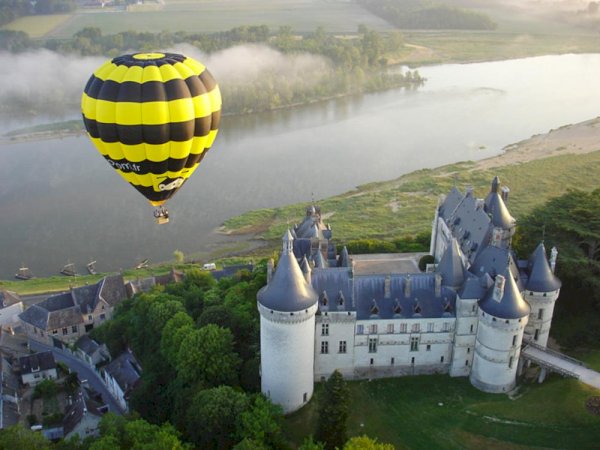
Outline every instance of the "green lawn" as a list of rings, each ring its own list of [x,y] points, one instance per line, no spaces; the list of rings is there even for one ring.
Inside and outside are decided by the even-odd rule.
[[[586,398],[600,393],[576,381],[551,375],[542,386],[533,381],[523,383],[516,399],[512,400],[505,395],[485,394],[472,387],[467,378],[451,378],[445,375],[436,375],[368,381],[350,382],[351,400],[348,436],[366,434],[383,442],[392,443],[397,449],[500,449],[533,448],[589,449],[597,448],[600,437],[600,417],[589,414],[584,405]],[[314,432],[316,425],[319,387],[315,396],[309,405],[286,419],[286,429],[289,440],[297,444],[303,441],[303,437]]]

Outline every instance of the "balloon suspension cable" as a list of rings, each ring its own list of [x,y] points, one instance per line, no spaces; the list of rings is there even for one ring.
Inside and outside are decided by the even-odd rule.
[[[169,222],[169,215],[168,210],[163,206],[161,206],[154,210],[155,223],[160,224],[164,224]]]

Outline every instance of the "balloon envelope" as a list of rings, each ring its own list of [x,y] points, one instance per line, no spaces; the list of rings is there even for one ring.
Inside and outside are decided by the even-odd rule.
[[[217,135],[221,110],[221,97],[217,83],[207,69],[199,62],[183,55],[171,53],[136,53],[117,57],[105,63],[96,70],[85,86],[81,104],[84,124],[90,138],[98,150],[118,173],[148,199],[153,206],[160,206],[178,190],[195,170]]]

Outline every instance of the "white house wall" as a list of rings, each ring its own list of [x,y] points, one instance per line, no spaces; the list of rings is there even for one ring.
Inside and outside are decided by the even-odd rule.
[[[337,368],[346,378],[352,378],[354,369],[354,352],[356,312],[327,312],[317,316],[315,328],[314,350],[315,358],[315,365],[314,370],[315,380],[322,380],[329,377]],[[322,353],[323,346],[322,342],[327,342],[327,353]],[[342,342],[345,342],[345,352],[340,352]],[[328,325],[327,330],[328,334],[325,336],[323,325]]]

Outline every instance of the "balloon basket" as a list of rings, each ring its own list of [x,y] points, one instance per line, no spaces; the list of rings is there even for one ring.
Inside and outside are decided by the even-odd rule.
[[[154,211],[155,223],[158,224],[165,224],[169,222],[169,216],[168,212],[164,207],[160,207]]]

